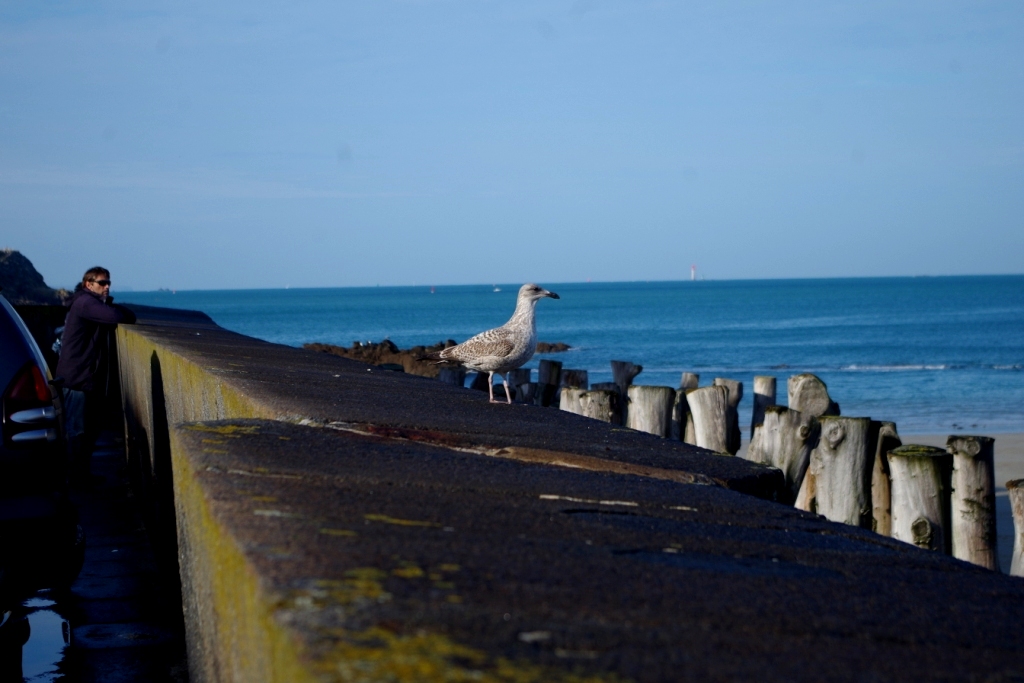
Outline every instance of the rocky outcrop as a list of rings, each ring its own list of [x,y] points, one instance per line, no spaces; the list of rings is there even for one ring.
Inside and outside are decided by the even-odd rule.
[[[61,305],[67,290],[56,290],[47,286],[41,274],[37,271],[29,260],[18,251],[11,249],[1,249],[0,254],[0,291],[12,305]]]
[[[424,356],[456,344],[454,340],[449,339],[429,346],[416,346],[403,350],[391,341],[386,339],[380,343],[354,341],[350,348],[321,343],[312,343],[304,344],[303,348],[326,353],[356,360],[379,366],[390,366],[397,371],[399,365],[407,373],[434,378],[438,376],[442,366],[432,360],[423,360]],[[567,344],[561,343],[538,342],[537,353],[549,353],[565,351],[570,348]]]
[[[320,343],[305,344],[303,348],[348,358],[380,366],[389,365],[400,366],[407,373],[428,377],[437,378],[441,367],[434,361],[422,359],[425,355],[456,344],[455,340],[449,340],[428,346],[416,346],[403,351],[388,339],[378,343],[368,342],[354,342],[350,348]]]

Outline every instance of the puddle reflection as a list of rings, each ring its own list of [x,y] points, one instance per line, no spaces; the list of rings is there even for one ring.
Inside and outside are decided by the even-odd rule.
[[[17,607],[0,615],[0,681],[41,683],[55,681],[62,675],[58,670],[58,665],[63,658],[65,649],[70,643],[70,624],[56,611],[57,605],[47,591],[41,591]]]

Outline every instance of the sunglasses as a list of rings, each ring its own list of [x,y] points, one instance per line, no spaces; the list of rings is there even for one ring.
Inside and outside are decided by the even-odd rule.
[[[111,285],[111,280],[107,279],[104,279],[100,280],[92,280],[90,281],[101,286],[107,286]]]

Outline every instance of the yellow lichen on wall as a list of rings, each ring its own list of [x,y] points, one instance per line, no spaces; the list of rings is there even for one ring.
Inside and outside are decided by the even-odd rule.
[[[523,661],[513,662],[502,657],[493,660],[484,652],[455,642],[443,635],[421,631],[410,635],[399,635],[383,628],[371,628],[364,631],[339,634],[339,638],[330,658],[317,664],[318,671],[333,676],[332,680],[342,683],[624,683],[624,679],[612,673],[593,675],[563,671]]]
[[[616,683],[624,680],[612,674],[592,675],[578,674],[522,661],[514,662],[456,642],[445,635],[421,629],[411,634],[400,634],[376,625],[364,630],[334,629],[306,634],[319,643],[314,654],[302,646],[303,638],[274,618],[277,611],[320,610],[340,606],[359,611],[393,600],[383,583],[389,576],[410,580],[423,579],[426,573],[418,567],[404,566],[390,572],[373,567],[355,567],[345,572],[342,580],[318,580],[310,590],[293,590],[281,595],[264,589],[233,534],[218,521],[199,481],[187,446],[172,432],[172,459],[190,655],[200,653],[199,661],[192,661],[193,674],[198,680],[272,682],[335,681],[339,683],[462,683]]]
[[[228,379],[192,360],[153,341],[143,328],[121,325],[118,329],[118,349],[123,391],[127,408],[132,408],[136,417],[151,420],[153,398],[158,392],[165,402],[167,424],[172,426],[178,423],[240,418],[258,418],[277,419],[281,417],[257,399],[247,395]],[[160,388],[154,385],[154,372],[159,372]],[[152,434],[152,424],[148,424],[148,432]]]
[[[269,681],[314,681],[322,679],[300,664],[297,650],[286,631],[273,622],[271,606],[275,601],[263,601],[258,580],[234,538],[214,518],[186,451],[172,431],[171,446],[182,577],[191,673],[195,680],[252,682]]]
[[[229,525],[220,520],[197,474],[193,459],[213,450],[224,454],[237,447],[240,439],[260,433],[258,427],[244,425],[192,425],[196,422],[244,418],[283,419],[266,405],[244,393],[238,385],[195,360],[160,345],[144,328],[119,327],[118,348],[129,442],[148,439],[149,454],[155,453],[156,417],[152,411],[163,405],[173,488],[191,679],[197,682],[294,683],[333,681],[341,683],[477,682],[482,683],[617,683],[623,680],[613,674],[585,675],[522,661],[512,662],[423,629],[404,635],[376,625],[363,630],[300,631],[293,619],[277,619],[282,613],[333,608],[367,609],[392,599],[383,583],[388,580],[433,581],[436,587],[454,591],[454,583],[410,564],[388,570],[371,567],[350,568],[341,580],[314,582],[314,590],[278,594],[262,583],[254,565],[249,561]],[[401,526],[438,526],[433,522],[367,514],[367,522]],[[187,430],[201,432],[194,454],[175,427],[188,423]],[[353,540],[360,537],[352,530],[324,528],[319,533]],[[458,564],[441,564],[439,571],[458,572]],[[447,596],[448,603],[463,604],[463,598],[453,593]]]
[[[241,425],[220,425],[190,424],[186,429],[197,431],[216,434],[232,438],[236,438],[241,435],[249,435],[256,434],[260,431],[257,426]]]

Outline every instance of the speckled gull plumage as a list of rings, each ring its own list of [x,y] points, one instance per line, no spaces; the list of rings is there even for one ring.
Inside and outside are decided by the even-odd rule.
[[[443,362],[456,363],[472,370],[489,373],[489,396],[491,403],[496,402],[493,395],[493,377],[496,372],[501,376],[508,403],[512,403],[507,381],[507,372],[520,367],[531,359],[537,347],[535,315],[536,301],[545,297],[559,299],[558,295],[529,282],[520,288],[514,313],[504,325],[481,333],[460,344],[446,348],[429,356]]]

